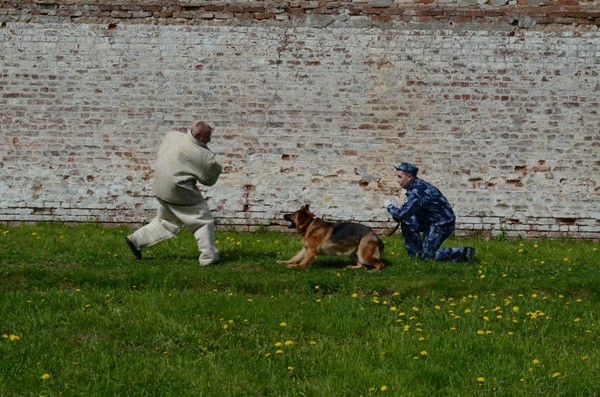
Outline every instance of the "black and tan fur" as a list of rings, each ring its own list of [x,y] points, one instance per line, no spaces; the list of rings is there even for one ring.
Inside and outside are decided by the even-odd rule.
[[[328,255],[347,256],[357,262],[350,268],[358,268],[365,267],[372,271],[379,271],[385,266],[381,261],[384,250],[383,243],[376,233],[366,226],[356,223],[348,222],[332,223],[316,217],[309,209],[309,205],[304,205],[297,211],[283,215],[284,219],[290,223],[290,228],[294,228],[302,236],[303,246],[300,252],[290,259],[278,263],[287,264],[289,268],[301,268],[306,266],[314,260],[318,253]]]

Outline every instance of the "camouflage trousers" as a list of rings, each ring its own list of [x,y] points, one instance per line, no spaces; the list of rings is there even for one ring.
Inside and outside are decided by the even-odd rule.
[[[440,248],[443,242],[454,232],[455,228],[454,222],[444,225],[422,225],[413,217],[400,223],[406,249],[409,256],[429,260],[431,259],[441,261],[459,261],[463,258],[464,248]]]

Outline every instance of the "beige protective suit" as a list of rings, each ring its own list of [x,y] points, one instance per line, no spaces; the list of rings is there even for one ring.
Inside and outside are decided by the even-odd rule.
[[[202,266],[219,262],[219,256],[215,241],[215,223],[207,204],[197,184],[211,186],[215,184],[222,171],[222,167],[216,160],[215,154],[209,150],[205,144],[192,136],[191,131],[184,133],[177,131],[171,131],[165,137],[159,148],[154,175],[154,191],[157,197],[159,204],[156,217],[148,224],[126,237],[138,250],[175,236],[184,225],[194,234],[200,252],[199,261]]]

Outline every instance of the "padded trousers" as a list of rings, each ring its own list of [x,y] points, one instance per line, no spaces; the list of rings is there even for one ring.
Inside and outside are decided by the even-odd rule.
[[[162,241],[174,237],[184,226],[192,232],[197,242],[198,248],[200,252],[199,261],[200,265],[206,265],[215,263],[219,261],[219,254],[216,245],[215,226],[214,219],[205,201],[190,205],[179,205],[168,203],[158,198],[159,204],[156,217],[148,224],[135,231],[133,234],[128,237],[138,249],[150,246]]]

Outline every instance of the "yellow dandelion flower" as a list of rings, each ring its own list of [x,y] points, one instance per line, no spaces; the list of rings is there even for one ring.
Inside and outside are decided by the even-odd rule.
[[[275,347],[281,347],[283,345],[282,342],[276,342],[275,345]]]
[[[293,366],[289,366],[287,367],[288,371],[293,371],[294,369],[294,367]]]
[[[540,363],[540,360],[536,358],[537,359],[533,359],[532,362],[532,364],[536,365]]]
[[[12,333],[9,337],[9,340],[12,341],[19,341],[20,339],[21,338],[17,335],[12,335]]]
[[[551,376],[553,377],[551,378],[556,378],[562,375],[561,374],[560,372],[554,372]]]
[[[45,373],[41,375],[41,379],[46,380],[50,378],[51,376],[50,374],[46,373]]]
[[[228,324],[224,324],[223,327],[224,330],[227,330],[229,326]]]
[[[285,343],[286,347],[287,346],[293,345],[294,342],[290,340],[287,340]]]
[[[350,296],[353,298],[357,298],[358,296],[358,294],[354,293]]]
[[[478,330],[477,333],[477,335],[484,335],[485,333],[486,332],[482,330]]]
[[[514,306],[512,309],[514,313],[515,311],[515,313],[519,312],[519,308],[518,306]]]
[[[438,305],[436,305],[435,304],[434,309],[439,310],[442,308]]]
[[[480,376],[480,377],[477,378],[477,382],[481,383],[485,382],[485,378]]]
[[[397,311],[397,308],[395,306],[391,306],[393,307],[390,307],[390,311]]]
[[[428,354],[429,353],[425,350],[424,350],[420,352],[420,355],[423,356],[427,356]]]
[[[309,344],[311,345],[315,345],[318,343],[315,341],[310,341]]]
[[[380,391],[381,391],[383,392],[388,390],[388,387],[384,385],[380,387]]]
[[[282,354],[285,352],[283,350],[279,349],[274,353],[278,354]]]
[[[285,322],[281,322],[279,325],[282,327],[286,327],[287,325],[287,323]]]

